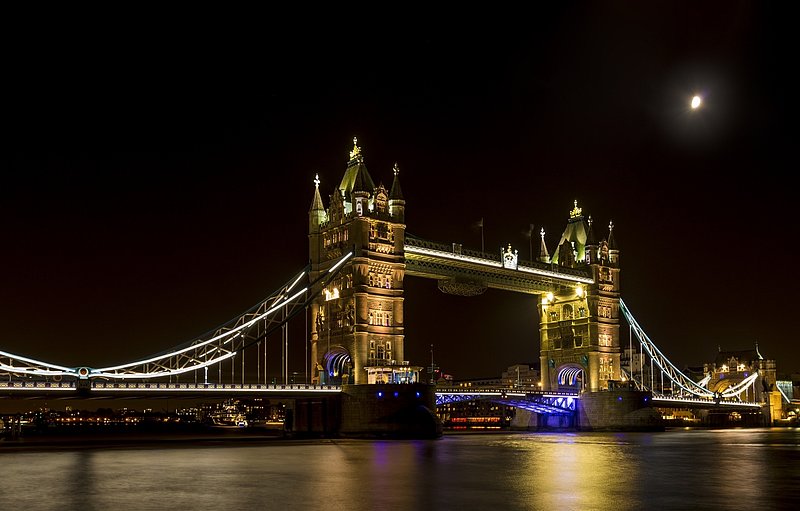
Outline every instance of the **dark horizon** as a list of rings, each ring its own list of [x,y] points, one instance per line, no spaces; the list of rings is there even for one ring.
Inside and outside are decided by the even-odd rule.
[[[344,172],[355,135],[374,181],[390,185],[396,161],[405,197],[407,232],[422,238],[480,249],[481,234],[474,224],[483,217],[486,251],[496,251],[510,243],[527,260],[529,224],[544,230],[552,254],[576,199],[604,238],[611,219],[620,249],[622,296],[649,336],[678,367],[712,361],[717,351],[758,348],[783,374],[800,371],[800,359],[781,321],[792,284],[783,277],[798,251],[790,161],[796,100],[790,93],[788,18],[781,4],[766,2],[620,4],[606,2],[549,5],[523,26],[486,23],[480,29],[436,23],[392,30],[380,24],[362,26],[360,42],[343,37],[339,27],[286,32],[210,23],[216,30],[151,26],[145,38],[136,27],[38,27],[19,39],[7,69],[11,87],[0,196],[4,236],[0,293],[0,350],[64,365],[99,366],[142,358],[189,340],[246,310],[303,267],[308,259],[307,216],[317,172],[325,204]],[[535,297],[494,291],[470,299],[441,295],[434,282],[407,278],[405,298],[406,358],[416,365],[429,365],[431,343],[437,364],[458,379],[494,376],[512,364],[539,360]],[[703,94],[706,103],[696,112],[687,107],[692,94]],[[301,331],[304,319],[299,317],[290,330]]]

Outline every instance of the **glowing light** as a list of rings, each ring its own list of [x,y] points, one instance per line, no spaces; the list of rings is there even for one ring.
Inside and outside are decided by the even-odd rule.
[[[580,298],[582,298],[584,295],[584,290],[582,286],[578,286],[576,289],[576,295]]]
[[[332,273],[341,265],[354,254],[350,251],[349,253],[340,259],[334,266],[330,268],[328,272]]]
[[[546,296],[547,301],[551,303],[554,301],[554,296],[552,292],[548,292]]]
[[[699,108],[702,102],[702,98],[700,96],[696,95],[692,97],[691,104],[691,109],[695,109]]]

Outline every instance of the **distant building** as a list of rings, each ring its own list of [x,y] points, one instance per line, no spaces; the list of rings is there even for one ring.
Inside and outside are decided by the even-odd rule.
[[[776,364],[774,360],[764,358],[761,354],[756,343],[753,349],[730,351],[720,349],[714,361],[704,364],[704,372],[712,377],[708,383],[708,389],[715,392],[722,392],[729,388],[734,386],[757,371],[759,376],[753,385],[741,394],[740,398],[744,401],[750,401],[769,404],[772,420],[783,418],[784,400],[777,385]]]
[[[541,390],[541,379],[540,372],[534,363],[524,363],[509,366],[507,370],[503,372],[501,377],[502,385],[508,387],[535,390]]]

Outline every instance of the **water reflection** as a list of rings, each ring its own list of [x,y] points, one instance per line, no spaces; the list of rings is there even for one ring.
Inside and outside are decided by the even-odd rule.
[[[795,482],[800,476],[800,432],[796,430],[723,430],[617,434],[584,433],[458,434],[434,441],[387,441],[331,440],[270,445],[86,450],[47,452],[16,452],[0,447],[0,455],[5,467],[2,489],[5,502],[12,496],[19,509],[215,509],[225,508],[358,510],[375,509],[510,509],[514,510],[671,509],[783,508],[799,501],[800,492]]]

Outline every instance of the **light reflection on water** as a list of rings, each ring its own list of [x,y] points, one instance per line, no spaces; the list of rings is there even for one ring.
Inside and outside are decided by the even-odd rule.
[[[14,502],[17,509],[250,509],[316,509],[335,510],[398,509],[627,510],[652,509],[791,509],[800,499],[800,430],[755,430],[679,430],[656,433],[508,433],[449,435],[434,441],[385,441],[331,440],[240,446],[60,450],[48,452],[17,452],[0,446],[2,466],[0,501]]]

